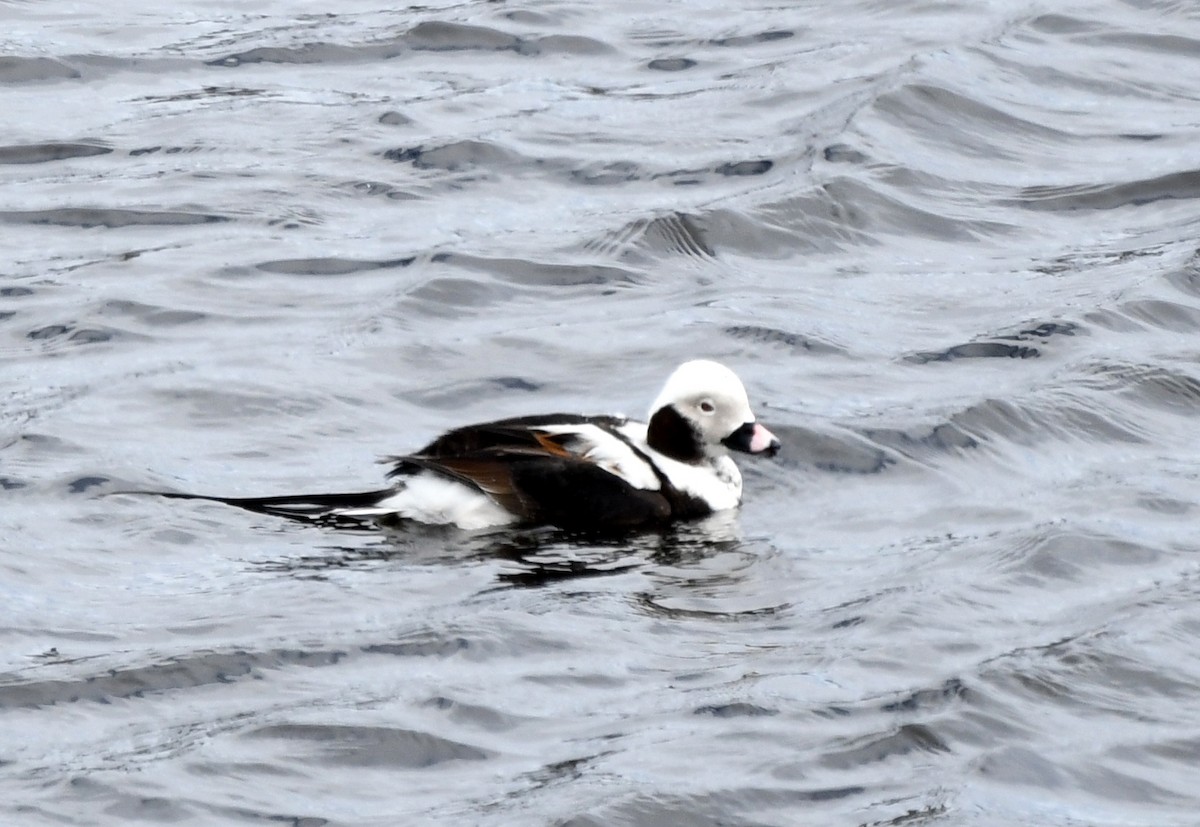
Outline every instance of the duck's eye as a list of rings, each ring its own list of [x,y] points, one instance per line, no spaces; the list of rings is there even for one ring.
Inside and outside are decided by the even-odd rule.
[[[711,401],[706,399],[699,402],[699,407],[702,412],[706,414],[711,414],[716,410],[714,403]]]

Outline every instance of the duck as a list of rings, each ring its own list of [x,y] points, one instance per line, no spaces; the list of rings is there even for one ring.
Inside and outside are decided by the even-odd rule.
[[[744,385],[733,370],[715,361],[700,359],[685,362],[673,371],[655,399],[644,422],[617,415],[546,414],[508,418],[453,428],[413,453],[385,457],[388,487],[366,492],[231,498],[172,493],[167,496],[212,500],[252,511],[301,520],[408,522],[476,530],[521,526],[554,526],[562,529],[616,531],[657,527],[737,508],[742,501],[743,477],[729,452],[775,456],[782,443],[754,417]]]

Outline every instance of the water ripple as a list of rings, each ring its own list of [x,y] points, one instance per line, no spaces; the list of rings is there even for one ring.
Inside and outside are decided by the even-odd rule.
[[[354,0],[331,10],[107,6],[10,3],[0,73],[8,132],[0,152],[7,267],[0,291],[2,577],[0,821],[16,823],[573,824],[843,824],[1193,824],[1195,812],[1198,456],[1200,277],[1195,243],[1200,20],[1188,3],[1109,0],[1062,10],[998,4],[885,2],[761,7],[696,2],[682,15],[625,3],[382,8]],[[673,364],[699,355],[727,361],[744,378],[756,414],[785,444],[775,461],[739,456],[746,494],[739,514],[651,535],[599,538],[546,530],[472,534],[343,520],[311,526],[208,503],[113,493],[151,488],[239,496],[376,488],[376,456],[413,448],[454,424],[549,410],[644,413]]]

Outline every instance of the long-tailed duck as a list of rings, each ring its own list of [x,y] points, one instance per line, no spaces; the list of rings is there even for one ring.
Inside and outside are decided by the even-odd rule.
[[[390,518],[476,529],[508,525],[551,525],[571,529],[624,529],[655,526],[738,507],[742,493],[742,477],[728,450],[773,456],[781,446],[773,434],[754,419],[743,384],[731,369],[710,360],[684,362],[669,378],[644,423],[617,416],[548,415],[518,417],[462,427],[447,432],[414,454],[388,457],[390,488],[362,493],[250,498],[201,497],[263,513],[302,519],[341,518]]]

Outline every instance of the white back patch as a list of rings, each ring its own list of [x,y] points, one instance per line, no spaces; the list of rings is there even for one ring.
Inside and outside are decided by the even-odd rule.
[[[536,429],[552,435],[570,435],[576,438],[578,445],[571,445],[572,449],[582,457],[624,480],[634,487],[643,490],[659,490],[660,483],[652,468],[625,441],[606,430],[591,424],[578,425],[540,426]],[[642,423],[627,422],[617,427],[617,431],[631,440],[640,449],[645,450],[646,425]]]

